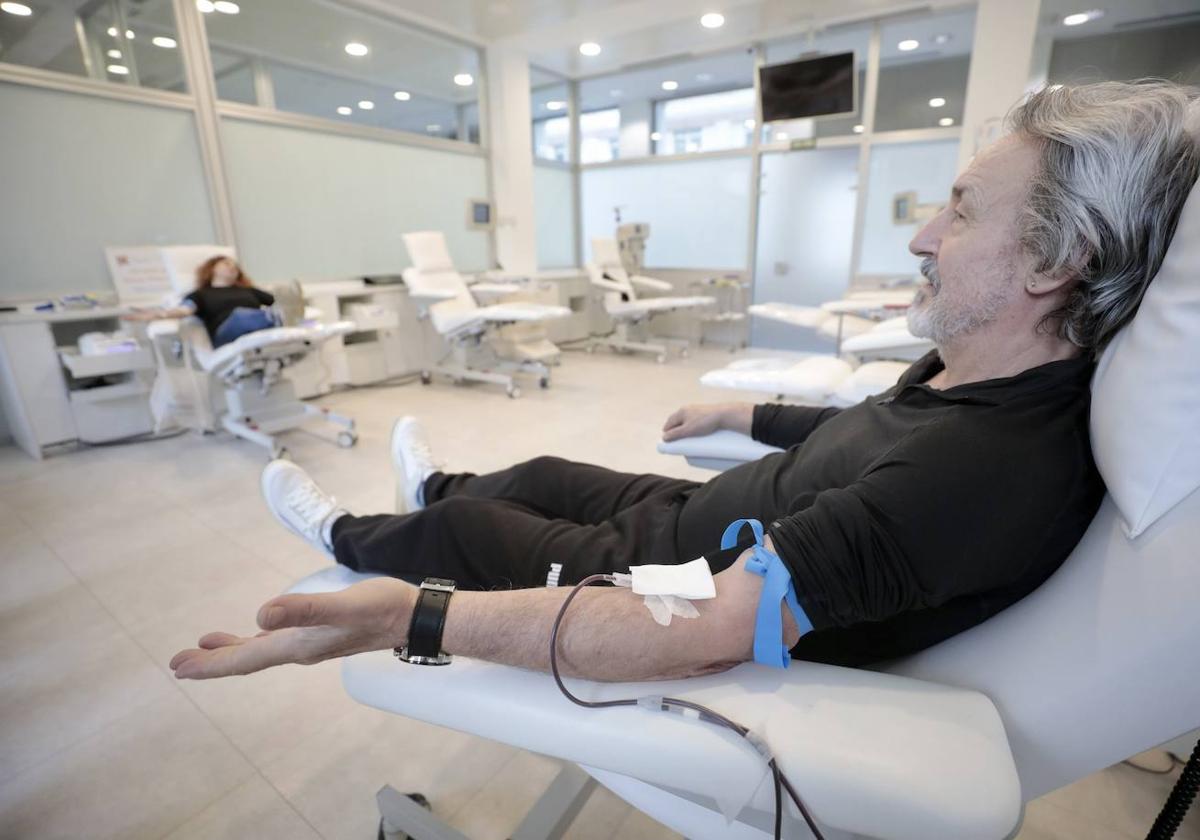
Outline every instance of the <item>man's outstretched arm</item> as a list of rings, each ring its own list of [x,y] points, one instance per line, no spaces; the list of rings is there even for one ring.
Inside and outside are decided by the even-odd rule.
[[[755,616],[763,579],[744,570],[747,554],[715,577],[717,598],[694,602],[701,615],[693,619],[674,618],[668,627],[657,625],[638,596],[623,588],[595,587],[582,590],[571,603],[559,634],[559,667],[564,673],[597,680],[624,681],[679,678],[720,671],[752,658]],[[249,673],[285,663],[310,664],[331,658],[404,645],[417,588],[396,579],[375,579],[337,593],[281,596],[265,603],[258,613],[258,623],[264,632],[249,638],[214,632],[200,639],[199,648],[177,653],[169,663],[178,678],[201,679]],[[548,670],[551,626],[570,589],[562,588],[456,593],[451,600],[443,635],[444,649],[453,654],[538,670]],[[798,630],[784,609],[785,642],[790,646],[798,640]]]

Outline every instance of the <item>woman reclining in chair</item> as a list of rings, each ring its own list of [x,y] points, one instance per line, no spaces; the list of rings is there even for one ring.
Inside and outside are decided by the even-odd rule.
[[[270,308],[275,302],[274,295],[255,287],[235,260],[226,256],[218,255],[207,260],[198,267],[196,274],[196,289],[186,296],[179,307],[140,311],[124,316],[129,320],[153,320],[196,316],[203,322],[214,350],[248,333],[281,325],[277,316]]]
[[[978,154],[954,185],[948,204],[910,243],[927,281],[908,312],[911,330],[937,346],[887,392],[844,410],[786,406],[688,407],[669,418],[664,434],[676,438],[731,427],[788,449],[698,483],[542,458],[490,475],[448,474],[433,463],[414,423],[401,421],[393,434],[393,454],[403,477],[406,514],[356,517],[341,509],[295,465],[274,461],[263,474],[266,503],[285,526],[351,568],[392,574],[330,594],[277,596],[259,609],[257,637],[211,633],[170,661],[179,678],[209,678],[399,646],[437,627],[444,652],[547,670],[552,627],[571,585],[595,573],[625,572],[634,564],[681,564],[703,555],[715,573],[715,597],[694,603],[699,616],[659,625],[638,597],[620,587],[579,591],[558,636],[559,660],[568,673],[603,681],[673,678],[713,672],[759,656],[761,618],[772,620],[774,652],[848,665],[911,653],[981,622],[1035,589],[1064,561],[1089,524],[1105,492],[1088,443],[1089,385],[1095,358],[1134,313],[1161,263],[1199,169],[1197,90],[1165,83],[1107,84],[1042,89],[1012,112],[1011,134]],[[783,566],[785,594],[754,572],[767,562],[744,541],[726,549],[725,528],[745,516],[766,523],[766,546]],[[454,578],[459,586],[435,625],[418,605],[418,589],[398,577]]]

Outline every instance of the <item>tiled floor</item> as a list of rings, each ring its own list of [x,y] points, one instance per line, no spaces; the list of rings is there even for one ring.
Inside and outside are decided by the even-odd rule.
[[[259,499],[257,481],[265,454],[243,442],[189,435],[167,441],[64,453],[37,464],[15,449],[0,449],[0,838],[372,838],[377,819],[372,795],[383,784],[427,793],[437,811],[474,839],[504,838],[552,778],[557,765],[549,759],[358,706],[343,693],[334,663],[208,683],[175,682],[165,666],[171,654],[210,629],[249,630],[258,604],[327,561],[279,529]],[[725,400],[725,393],[700,389],[696,374],[729,359],[722,351],[705,351],[661,367],[649,360],[569,353],[549,392],[531,387],[515,402],[494,388],[410,385],[342,392],[323,401],[357,417],[362,438],[355,450],[342,450],[302,433],[288,436],[293,457],[353,511],[387,511],[392,497],[386,439],[394,416],[411,412],[425,420],[435,447],[453,468],[488,470],[539,454],[557,454],[628,470],[708,477],[654,451],[658,428],[669,411],[686,402]],[[1118,765],[1031,804],[1021,839],[1124,840],[1144,836],[1173,780]],[[594,794],[569,834],[576,839],[675,837],[604,790]],[[1183,837],[1200,838],[1200,815],[1193,814]]]

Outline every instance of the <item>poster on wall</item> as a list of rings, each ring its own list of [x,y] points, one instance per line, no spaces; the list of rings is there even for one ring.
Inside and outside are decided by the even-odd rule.
[[[174,295],[162,248],[154,246],[114,246],[105,248],[107,264],[119,300],[126,305],[157,304]]]

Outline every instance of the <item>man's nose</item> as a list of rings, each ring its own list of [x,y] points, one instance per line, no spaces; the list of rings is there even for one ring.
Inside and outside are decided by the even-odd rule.
[[[932,256],[936,257],[941,239],[941,222],[946,212],[944,210],[924,224],[909,243],[908,248],[913,255],[920,257]]]

